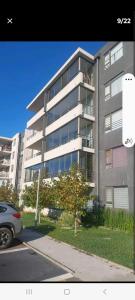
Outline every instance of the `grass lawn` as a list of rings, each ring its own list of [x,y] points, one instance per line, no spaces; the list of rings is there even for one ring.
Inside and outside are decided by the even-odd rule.
[[[81,226],[78,232],[76,237],[74,237],[74,231],[71,229],[65,229],[58,226],[56,222],[49,219],[45,217],[41,217],[41,224],[35,228],[34,225],[34,214],[28,214],[24,213],[23,216],[23,222],[26,227],[31,227],[37,230],[46,235],[47,234],[53,238],[67,243],[73,245],[78,248],[85,251],[89,254],[94,254],[99,256],[130,268],[133,268],[133,234],[109,229],[101,227],[92,227],[88,228]]]

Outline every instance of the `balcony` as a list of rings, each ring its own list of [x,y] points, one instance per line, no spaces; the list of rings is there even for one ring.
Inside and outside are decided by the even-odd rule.
[[[28,137],[27,136],[26,146],[24,147],[34,149],[41,150],[41,143],[43,136],[43,131],[33,131],[32,135]]]
[[[45,161],[61,156],[78,150],[82,150],[86,152],[93,153],[95,153],[94,146],[93,138],[83,137],[80,136],[80,135],[76,135],[69,140],[64,143],[65,144],[57,145],[54,149],[54,147],[46,152],[44,154],[44,161]]]
[[[89,80],[88,81],[88,76],[84,75],[84,73],[80,72],[61,90],[47,103],[46,111],[48,111],[59,102],[75,88],[80,84],[87,88],[93,92],[95,91],[95,89],[93,85],[93,80],[89,78]]]
[[[9,172],[1,171],[0,174],[0,178],[8,178],[9,176]]]
[[[24,163],[24,168],[27,168],[34,165],[41,163],[42,159],[42,156],[40,151],[39,153],[38,153],[34,156],[31,158],[27,159]]]
[[[38,131],[42,129],[43,125],[43,117],[45,113],[44,111],[44,107],[40,109],[27,123],[27,128],[29,129],[38,130]]]
[[[11,146],[5,145],[4,146],[0,146],[0,152],[9,154],[10,153],[12,149]]]
[[[3,166],[8,167],[10,166],[10,160],[5,159],[1,159],[3,160],[0,160],[0,166],[5,167]]]

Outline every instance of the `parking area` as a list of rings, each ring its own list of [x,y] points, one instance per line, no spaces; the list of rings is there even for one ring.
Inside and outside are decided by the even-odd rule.
[[[23,244],[17,240],[15,240],[11,247],[7,249],[0,252],[0,282],[32,282],[53,281],[57,282],[61,281],[72,280],[73,276],[66,268],[60,266],[56,263],[52,261],[48,258]]]

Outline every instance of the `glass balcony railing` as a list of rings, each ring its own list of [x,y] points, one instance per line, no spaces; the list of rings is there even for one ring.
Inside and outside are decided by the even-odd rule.
[[[84,105],[83,103],[83,114],[87,114],[93,116],[94,114],[94,107],[92,106]]]
[[[94,141],[93,137],[88,138],[90,137],[82,137],[82,145],[83,147],[94,148]]]
[[[88,84],[92,86],[94,86],[93,77],[93,73],[83,73],[83,82]]]

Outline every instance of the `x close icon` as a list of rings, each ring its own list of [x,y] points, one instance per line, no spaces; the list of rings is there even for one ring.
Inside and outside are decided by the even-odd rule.
[[[7,24],[13,24],[13,18],[7,18]]]

